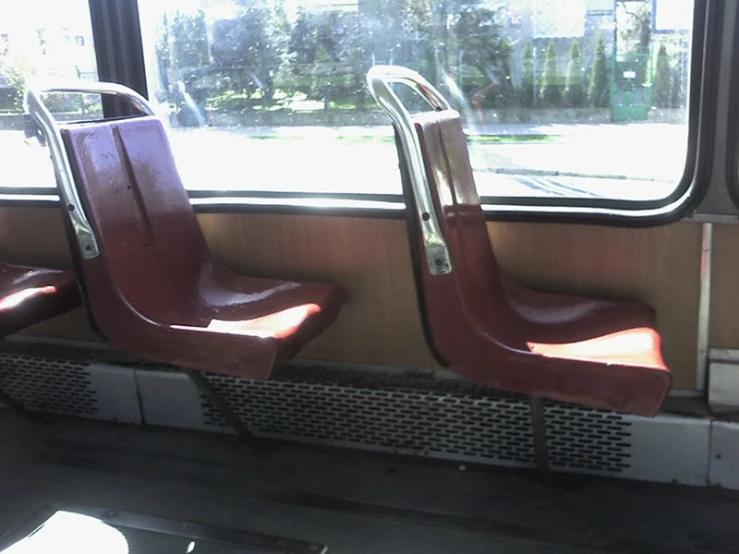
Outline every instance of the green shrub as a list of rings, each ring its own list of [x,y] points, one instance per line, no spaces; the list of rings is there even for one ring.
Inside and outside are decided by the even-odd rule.
[[[521,105],[525,108],[532,108],[535,104],[536,95],[535,82],[535,73],[534,50],[532,42],[528,41],[525,47],[523,57],[523,69],[521,95]]]
[[[362,53],[360,48],[353,48],[350,54],[351,75],[349,81],[349,96],[353,99],[356,109],[361,110],[365,109],[367,101],[367,91],[365,81],[366,72],[362,64]]]
[[[9,87],[4,89],[0,95],[0,110],[21,113],[23,112],[23,99],[25,92],[25,81],[22,72],[19,68],[13,66],[0,56],[0,73],[8,83]]]
[[[497,52],[500,62],[500,68],[499,72],[500,80],[500,92],[497,99],[497,105],[500,107],[509,107],[515,104],[517,96],[517,92],[514,86],[511,65],[512,46],[508,40],[504,38],[500,42]]]
[[[658,52],[653,85],[653,102],[655,107],[662,108],[670,108],[672,78],[669,58],[665,44],[661,44]]]
[[[565,102],[567,106],[577,108],[582,107],[585,102],[585,92],[583,86],[583,73],[580,55],[580,49],[578,41],[573,40],[570,51],[570,60],[567,74],[565,96]]]
[[[558,74],[556,50],[554,42],[550,42],[547,47],[545,57],[541,91],[541,99],[544,107],[557,107],[561,105],[562,97],[562,92]]]
[[[596,45],[594,61],[588,93],[589,103],[594,107],[607,107],[609,104],[608,74],[606,53],[605,52],[605,42],[601,36]]]
[[[685,96],[683,90],[682,72],[680,70],[678,66],[673,72],[670,103],[672,108],[682,108],[685,104]]]

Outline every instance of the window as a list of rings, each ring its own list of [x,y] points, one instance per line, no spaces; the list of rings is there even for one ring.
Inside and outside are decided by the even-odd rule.
[[[0,143],[2,158],[0,165],[0,187],[54,187],[54,175],[48,152],[35,140],[27,139],[24,132],[23,97],[26,83],[33,79],[97,79],[97,72],[87,0],[69,0],[62,2],[51,0],[35,0],[24,3],[24,10],[5,10],[0,21]],[[99,98],[70,95],[57,95],[50,103],[50,108],[60,118],[74,119],[94,117],[102,113]],[[83,48],[69,39],[70,34],[87,39],[87,46]]]
[[[171,127],[172,143],[187,187],[205,197],[212,191],[237,191],[262,195],[389,195],[396,199],[401,189],[392,129],[367,92],[363,78],[372,64],[397,64],[417,69],[448,96],[464,118],[478,188],[487,203],[522,205],[615,205],[633,208],[666,204],[677,194],[689,156],[688,101],[690,97],[694,8],[701,0],[403,0],[138,0],[149,95]],[[0,148],[6,161],[0,168],[1,186],[51,186],[54,180],[46,154],[23,137],[21,107],[24,82],[33,77],[97,78],[88,1],[33,0],[23,12],[7,12],[0,21]],[[87,118],[101,113],[99,98],[55,98],[54,107],[62,118]]]
[[[690,78],[693,0],[569,0],[560,2],[519,0],[305,0],[139,0],[150,94],[172,126],[172,142],[188,188],[321,193],[398,193],[400,186],[391,127],[365,90],[364,75],[371,64],[398,64],[416,69],[446,93],[464,117],[479,191],[487,197],[606,199],[636,201],[665,199],[674,193],[683,175],[688,144],[687,105]]]

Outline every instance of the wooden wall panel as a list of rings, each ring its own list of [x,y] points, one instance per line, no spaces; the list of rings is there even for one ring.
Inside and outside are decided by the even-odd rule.
[[[34,209],[1,207],[0,212],[0,259],[6,262],[33,265],[38,265],[56,268],[66,268],[71,267],[71,260],[61,212],[55,209]]]
[[[226,215],[202,215],[200,220],[212,249],[227,265],[244,274],[302,280],[329,280],[340,284],[345,290],[347,298],[338,319],[333,326],[304,349],[301,356],[349,362],[424,368],[437,367],[424,342],[418,312],[404,222],[399,220],[332,218],[312,216]]]
[[[199,216],[205,234],[216,255],[237,271],[257,276],[336,281],[347,291],[347,301],[336,324],[303,351],[302,357],[382,365],[429,368],[436,366],[425,345],[419,321],[404,222],[395,220],[310,216],[278,216],[247,214],[209,214]],[[502,266],[522,282],[537,289],[644,300],[655,306],[667,361],[674,371],[676,388],[692,388],[694,382],[700,246],[700,225],[684,223],[649,229],[627,229],[586,226],[506,223],[490,223],[489,228]],[[70,265],[60,214],[54,210],[4,208],[0,210],[0,258],[12,262],[64,267]],[[86,340],[94,337],[81,310],[28,330],[34,335]],[[714,295],[717,323],[712,334],[718,345],[739,347],[739,333],[726,305]],[[731,278],[734,261],[725,268],[719,264],[715,276],[716,289],[733,291]],[[737,238],[722,232],[717,233],[717,246]]]
[[[1,207],[0,212],[0,260],[18,264],[56,268],[70,268],[72,263],[61,212],[55,209],[34,209]],[[71,340],[98,341],[97,335],[92,331],[84,311],[80,309],[49,320],[27,329],[22,334]]]
[[[734,225],[715,226],[714,235],[714,250],[712,272],[711,320],[710,337],[710,346],[716,348],[739,348],[739,226]]]

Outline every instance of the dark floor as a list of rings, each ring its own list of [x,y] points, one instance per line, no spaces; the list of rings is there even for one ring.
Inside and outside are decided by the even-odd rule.
[[[74,504],[200,522],[328,544],[331,553],[538,553],[567,554],[601,552],[657,553],[739,553],[739,495],[725,491],[556,475],[549,485],[541,484],[534,473],[494,470],[336,450],[281,445],[257,453],[246,449],[234,437],[121,426],[64,419],[38,427],[0,410],[0,535],[32,511],[49,503]]]

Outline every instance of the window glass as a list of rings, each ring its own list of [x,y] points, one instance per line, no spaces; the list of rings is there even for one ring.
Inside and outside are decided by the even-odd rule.
[[[365,72],[374,64],[400,64],[417,70],[445,93],[464,117],[478,188],[483,196],[607,198],[630,200],[656,200],[671,195],[683,174],[687,149],[687,116],[693,0],[346,0],[140,0],[150,93],[173,128],[172,141],[187,186],[194,189],[231,189],[269,191],[396,193],[400,188],[391,124],[375,106],[364,85]]]
[[[0,148],[2,162],[0,166],[0,186],[26,187],[33,186],[54,186],[54,174],[47,150],[35,139],[26,137],[23,113],[23,94],[28,83],[34,81],[41,83],[48,80],[98,79],[88,4],[87,0],[27,0],[21,9],[5,9],[0,20]],[[87,119],[101,116],[102,110],[99,97],[72,95],[56,95],[48,98],[48,108],[60,119]]]

